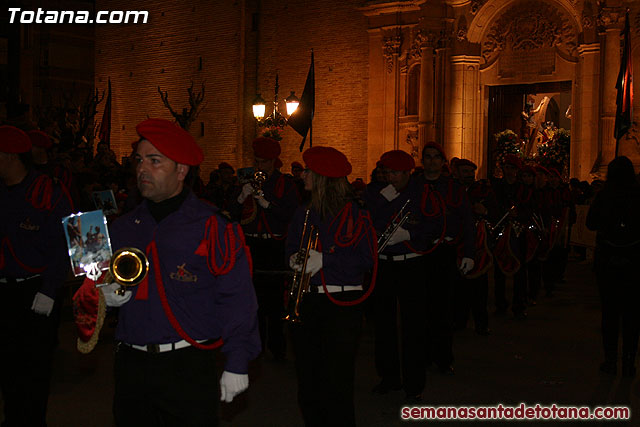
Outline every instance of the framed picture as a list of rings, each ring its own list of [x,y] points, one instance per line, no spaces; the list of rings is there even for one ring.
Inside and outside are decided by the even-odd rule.
[[[72,269],[75,276],[83,275],[91,272],[94,274],[99,271],[108,270],[112,252],[105,214],[100,210],[73,214],[62,219],[62,224],[65,233]]]
[[[114,195],[112,190],[105,190],[101,191],[93,191],[93,199],[96,209],[103,211],[105,215],[112,215],[118,213],[118,206]]]

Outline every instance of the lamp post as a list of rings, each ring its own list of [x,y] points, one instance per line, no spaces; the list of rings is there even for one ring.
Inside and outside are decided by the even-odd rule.
[[[295,96],[295,92],[291,91],[290,95],[285,98],[286,108],[286,116],[279,111],[279,102],[278,98],[279,86],[279,79],[277,71],[276,73],[275,92],[272,113],[265,117],[266,111],[266,103],[259,93],[253,102],[253,114],[257,124],[260,127],[267,127],[271,129],[275,128],[282,129],[287,125],[287,119],[297,108],[299,104],[299,99]]]

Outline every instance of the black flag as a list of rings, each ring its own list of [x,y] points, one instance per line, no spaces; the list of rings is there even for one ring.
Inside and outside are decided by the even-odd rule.
[[[300,150],[302,153],[307,135],[309,133],[309,145],[312,146],[312,123],[314,115],[315,103],[315,88],[314,65],[314,60],[313,49],[311,52],[311,62],[301,99],[298,107],[288,120],[288,124],[298,133],[303,137],[303,139],[300,145]]]
[[[633,92],[633,73],[631,49],[631,42],[629,20],[629,14],[627,10],[624,31],[623,29],[624,43],[624,50],[622,55],[619,73],[616,85],[617,93],[617,97],[616,101],[617,107],[614,134],[616,141],[616,157],[618,150],[618,142],[620,138],[625,135],[631,126],[632,118]]]

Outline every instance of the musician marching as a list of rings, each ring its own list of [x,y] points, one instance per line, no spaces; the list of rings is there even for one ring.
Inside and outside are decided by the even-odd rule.
[[[491,238],[490,233],[490,224],[496,224],[499,219],[497,201],[488,180],[475,180],[477,165],[468,159],[459,159],[453,167],[458,180],[466,189],[472,208],[474,221],[476,225],[475,254],[475,264],[473,270],[458,279],[458,289],[456,296],[455,327],[460,328],[465,328],[470,310],[473,316],[475,331],[480,335],[487,335],[491,332],[488,327],[488,313],[487,309],[488,293],[488,272],[493,266],[493,256],[490,250]]]
[[[423,187],[411,181],[411,173],[415,166],[412,156],[402,150],[393,150],[383,154],[379,162],[385,171],[389,184],[381,183],[369,186],[365,195],[366,208],[370,210],[376,231],[383,241],[379,242],[387,247],[379,247],[379,259],[378,274],[372,300],[375,337],[375,363],[377,372],[381,380],[372,391],[384,395],[392,390],[404,389],[408,400],[419,400],[425,384],[426,358],[426,323],[424,311],[427,300],[426,287],[423,279],[427,274],[423,257],[439,238],[443,229],[443,216],[437,198],[429,198]],[[401,318],[402,360],[400,364],[398,344],[397,305],[399,301]]]
[[[363,293],[364,274],[373,267],[376,256],[376,238],[368,213],[360,209],[353,200],[351,187],[346,178],[353,168],[343,153],[329,147],[313,147],[304,152],[303,159],[307,168],[303,174],[305,189],[311,192],[310,203],[297,209],[289,227],[286,243],[286,255],[293,270],[301,270],[299,254],[304,226],[313,227],[318,231],[318,242],[316,248],[309,251],[304,272],[311,275],[309,292],[301,299],[299,322],[291,324],[298,382],[298,400],[306,426],[355,425],[354,394],[354,377],[356,350],[362,323],[361,301],[368,295]]]
[[[281,149],[279,142],[268,137],[259,137],[253,141],[254,163],[255,170],[267,179],[260,183],[245,183],[237,195],[228,206],[232,217],[241,223],[252,255],[254,272],[253,279],[259,306],[258,317],[263,350],[269,349],[275,360],[285,360],[286,344],[282,320],[284,316],[282,300],[287,267],[284,261],[284,250],[287,227],[295,210],[299,204],[299,196],[292,178],[283,174],[275,168]]]
[[[446,159],[444,149],[437,142],[427,142],[421,154],[425,173],[419,177],[419,182],[441,199],[444,206],[446,225],[443,238],[444,242],[433,252],[424,257],[429,273],[427,284],[428,305],[427,310],[429,329],[430,360],[436,364],[441,373],[450,375],[454,374],[452,340],[452,312],[454,284],[460,274],[465,275],[474,268],[474,245],[476,232],[470,204],[464,188],[450,177],[442,174]],[[462,257],[458,263],[457,250],[458,245],[462,245]]]

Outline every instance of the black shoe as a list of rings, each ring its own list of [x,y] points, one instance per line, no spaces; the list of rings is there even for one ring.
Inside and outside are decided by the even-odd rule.
[[[443,375],[451,376],[455,375],[455,371],[452,365],[446,365],[444,366],[439,366],[438,369],[439,373]]]
[[[608,361],[604,361],[606,362],[601,363],[600,368],[599,368],[601,372],[611,375],[616,375],[617,373],[617,366],[615,362]]]
[[[390,382],[382,380],[380,383],[373,387],[372,391],[373,393],[383,395],[388,393],[392,391],[397,391],[401,389],[402,389],[402,385],[398,382]]]
[[[491,331],[488,327],[480,327],[475,329],[476,334],[483,336],[486,336],[490,335]]]

